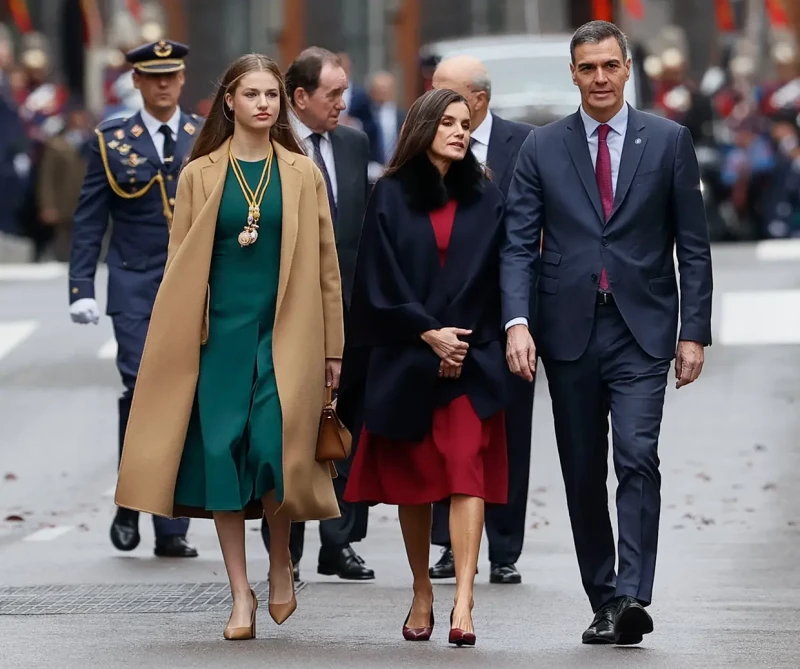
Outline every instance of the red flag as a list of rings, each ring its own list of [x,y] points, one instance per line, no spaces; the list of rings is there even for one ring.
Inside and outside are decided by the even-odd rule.
[[[641,20],[644,16],[644,9],[643,5],[642,0],[623,0],[623,4],[625,9],[630,15],[630,16],[636,20]]]
[[[789,22],[784,5],[783,0],[765,0],[766,9],[771,25],[775,27],[787,27]]]
[[[13,20],[20,32],[25,33],[31,32],[33,28],[29,12],[27,7],[26,0],[8,0],[8,7]]]
[[[602,20],[612,22],[613,20],[613,0],[592,0],[592,14],[594,20]]]
[[[736,28],[733,10],[729,0],[715,0],[716,18],[719,30],[722,32],[734,32]]]

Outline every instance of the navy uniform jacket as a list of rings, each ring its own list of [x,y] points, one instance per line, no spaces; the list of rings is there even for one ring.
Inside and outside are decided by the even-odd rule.
[[[149,316],[162,278],[167,256],[169,229],[168,219],[172,214],[180,169],[203,122],[202,117],[182,113],[173,159],[170,163],[162,164],[155,146],[140,116],[138,112],[131,117],[111,119],[99,125],[90,152],[86,175],[74,218],[69,281],[70,303],[83,298],[95,298],[94,280],[102,243],[110,217],[112,224],[107,261],[109,275],[106,313]]]

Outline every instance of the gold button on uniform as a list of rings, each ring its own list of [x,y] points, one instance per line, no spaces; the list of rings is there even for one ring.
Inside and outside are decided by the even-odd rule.
[[[78,294],[79,293],[79,289],[77,287],[73,287],[71,292],[74,294]]]

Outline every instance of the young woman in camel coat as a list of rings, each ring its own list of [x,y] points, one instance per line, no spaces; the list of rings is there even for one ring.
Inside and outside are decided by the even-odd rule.
[[[334,518],[340,515],[328,465],[315,461],[316,437],[327,384],[337,387],[343,344],[342,301],[337,257],[325,182],[315,163],[303,154],[290,128],[283,81],[277,66],[265,56],[251,55],[238,59],[227,72],[189,162],[180,175],[165,274],[155,303],[135,391],[121,462],[116,498],[118,506],[167,517],[214,517],[235,603],[225,638],[253,638],[257,601],[248,584],[244,554],[244,519],[267,516],[271,529],[270,614],[280,624],[295,609],[288,544],[290,521]],[[246,191],[233,167],[243,169],[247,181],[270,173],[257,240],[241,245],[238,229],[247,219]],[[235,320],[253,304],[263,303],[265,291],[272,291],[265,308],[258,306],[258,321]],[[228,382],[225,363],[250,365],[250,377],[232,373]],[[267,395],[257,399],[266,369]],[[221,286],[231,292],[231,274],[235,276],[234,290],[221,300]],[[230,394],[244,395],[244,401],[231,405]],[[248,326],[258,339],[240,336]],[[261,420],[255,415],[272,401]],[[231,407],[236,428],[230,435]],[[214,405],[227,406],[227,415]],[[197,431],[197,412],[203,429]]]

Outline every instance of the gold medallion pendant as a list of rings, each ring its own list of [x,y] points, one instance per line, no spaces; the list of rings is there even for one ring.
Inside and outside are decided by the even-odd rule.
[[[250,189],[240,165],[229,148],[229,154],[230,162],[235,176],[241,188],[248,205],[248,215],[243,231],[238,234],[238,242],[242,248],[253,244],[257,241],[260,216],[260,206],[270,181],[271,175],[271,166],[274,153],[270,144],[270,150],[258,184],[254,192]]]

